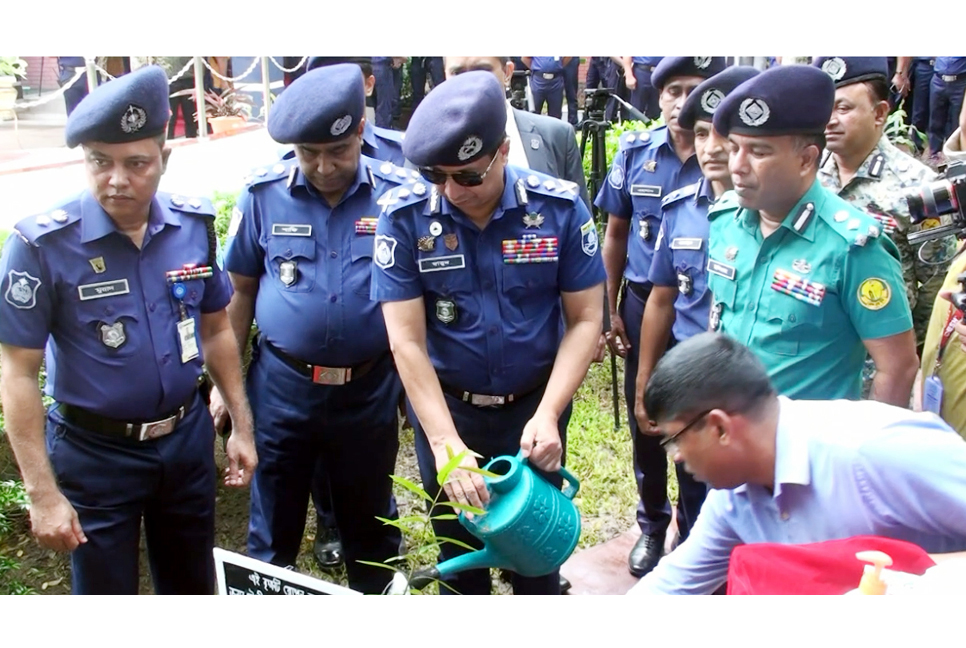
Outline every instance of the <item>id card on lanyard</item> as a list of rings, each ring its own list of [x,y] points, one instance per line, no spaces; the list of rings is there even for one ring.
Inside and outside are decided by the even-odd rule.
[[[923,410],[941,415],[943,395],[943,385],[939,373],[944,352],[951,338],[954,327],[963,319],[963,314],[951,304],[947,320],[943,329],[932,374],[925,379],[923,389]]]

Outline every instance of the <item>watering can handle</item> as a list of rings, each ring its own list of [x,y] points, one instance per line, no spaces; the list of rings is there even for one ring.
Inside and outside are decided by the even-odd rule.
[[[564,468],[562,467],[556,472],[566,479],[568,485],[562,490],[563,495],[569,499],[573,499],[580,487],[580,482],[572,473]],[[526,463],[529,461],[522,455],[522,448],[515,457],[520,463]]]

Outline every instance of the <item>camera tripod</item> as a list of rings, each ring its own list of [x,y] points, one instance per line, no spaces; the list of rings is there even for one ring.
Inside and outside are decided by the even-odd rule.
[[[592,200],[597,196],[607,174],[607,166],[605,140],[607,130],[612,125],[604,118],[606,99],[612,94],[610,89],[585,90],[585,116],[579,126],[580,138],[580,157],[583,161],[588,141],[591,148],[591,162],[590,173],[587,179],[587,187]],[[610,350],[611,380],[614,420],[614,429],[618,430],[620,426],[619,396],[617,378],[616,354]],[[607,213],[592,203],[591,208],[595,226],[603,221],[606,225]],[[603,330],[606,332],[611,330],[608,299],[605,288]]]

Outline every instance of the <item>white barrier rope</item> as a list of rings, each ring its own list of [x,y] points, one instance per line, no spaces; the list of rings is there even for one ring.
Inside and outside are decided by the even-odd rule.
[[[110,80],[114,80],[116,78],[95,62],[93,64],[95,69],[104,75]]]
[[[241,80],[250,75],[259,63],[262,57],[255,57],[249,68],[242,74],[236,77],[225,77],[212,68],[210,64],[203,58],[201,59],[203,64],[214,76],[223,81],[228,82],[233,82]]]
[[[81,67],[76,69],[75,73],[72,79],[56,91],[42,98],[30,102],[18,103],[14,106],[17,110],[31,108],[45,104],[62,95],[82,77],[86,75],[86,68]]]
[[[190,69],[194,68],[194,57],[192,57],[184,67],[175,75],[168,80],[169,85],[181,77]]]
[[[291,69],[287,69],[277,62],[274,57],[268,56],[269,60],[279,69],[284,73],[291,73],[297,70],[302,67],[302,66],[308,58],[308,56],[303,56],[301,60]]]

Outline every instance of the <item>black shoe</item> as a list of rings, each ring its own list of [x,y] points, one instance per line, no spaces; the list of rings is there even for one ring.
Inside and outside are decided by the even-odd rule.
[[[336,529],[327,527],[319,521],[315,541],[313,547],[313,555],[320,569],[331,569],[339,567],[343,564],[343,552],[341,542]]]
[[[630,573],[639,578],[644,576],[655,568],[662,556],[665,542],[665,533],[649,535],[642,535],[639,539],[630,553],[628,562]]]
[[[572,586],[569,580],[564,577],[565,576],[560,575],[559,579],[560,583],[560,594],[566,594],[570,590]]]

